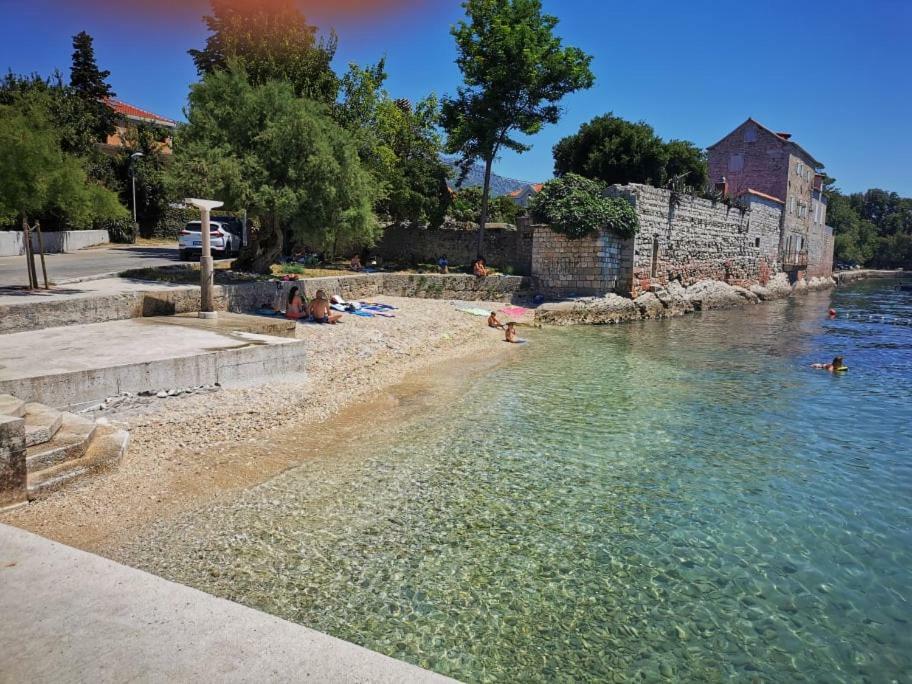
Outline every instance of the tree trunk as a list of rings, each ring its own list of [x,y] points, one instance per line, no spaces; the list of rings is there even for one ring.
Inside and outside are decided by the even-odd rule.
[[[490,188],[490,184],[493,160],[493,156],[485,160],[485,169],[481,211],[479,223],[477,243],[477,257],[484,258],[484,243],[485,229],[488,217],[488,211]]]
[[[257,232],[251,235],[247,246],[243,248],[239,256],[232,265],[233,269],[241,271],[256,273],[270,273],[270,267],[277,262],[282,253],[284,240],[282,231],[277,216],[273,216],[270,221],[264,223]]]
[[[23,211],[22,219],[23,236],[29,283],[29,289],[38,289],[37,273],[34,260],[34,256],[31,245],[31,238],[30,229],[28,222],[27,216]]]

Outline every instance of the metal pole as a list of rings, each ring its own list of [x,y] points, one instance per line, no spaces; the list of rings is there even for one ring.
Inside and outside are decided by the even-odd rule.
[[[43,274],[44,284],[45,290],[49,289],[43,244],[43,238],[40,221],[37,221],[35,227],[38,235],[39,251]]]
[[[211,253],[210,226],[210,209],[201,207],[201,232],[202,244],[200,261],[201,281],[201,297],[200,318],[216,318],[213,306],[213,259]]]
[[[131,167],[132,189],[132,195],[133,217],[133,222],[135,226],[137,219],[136,196],[135,177],[135,167]]]

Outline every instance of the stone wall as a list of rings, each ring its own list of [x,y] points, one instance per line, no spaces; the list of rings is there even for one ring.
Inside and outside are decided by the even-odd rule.
[[[821,277],[831,277],[833,272],[834,235],[832,227],[819,223],[811,222],[808,238],[808,265],[806,273],[808,278]]]
[[[609,232],[603,231],[597,235],[574,239],[553,231],[547,226],[534,226],[531,268],[536,292],[553,297],[599,295],[621,289],[631,280],[632,240],[624,240]]]
[[[445,254],[450,264],[468,266],[477,257],[477,230],[469,230],[442,228],[432,229],[411,225],[393,225],[385,230],[381,239],[371,252],[386,261],[403,264],[436,263],[440,256]],[[518,227],[488,227],[485,232],[484,254],[489,265],[502,270],[509,269],[520,275],[530,274],[532,247],[532,230],[527,224],[521,222]]]
[[[746,195],[747,209],[743,210],[689,195],[679,195],[673,203],[671,191],[644,185],[633,184],[624,186],[612,186],[608,191],[614,196],[627,198],[636,208],[640,226],[634,242],[631,279],[621,281],[615,291],[636,297],[654,284],[667,285],[669,281],[675,280],[686,286],[701,280],[712,279],[746,287],[755,284],[766,284],[772,275],[780,270],[779,249],[781,206],[776,202],[752,195]]]

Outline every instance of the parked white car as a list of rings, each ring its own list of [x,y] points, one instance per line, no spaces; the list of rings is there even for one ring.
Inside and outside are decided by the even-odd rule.
[[[212,218],[210,222],[210,245],[213,256],[217,258],[226,258],[238,254],[242,245],[242,227],[239,220],[228,218]],[[178,241],[179,259],[186,260],[192,256],[200,256],[202,251],[201,221],[189,221],[179,235]]]

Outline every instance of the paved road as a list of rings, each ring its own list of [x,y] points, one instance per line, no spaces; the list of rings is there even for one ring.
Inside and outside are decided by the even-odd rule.
[[[49,281],[54,282],[117,272],[130,269],[160,266],[179,263],[176,247],[152,246],[135,246],[131,245],[101,249],[90,249],[68,254],[51,254],[45,256]],[[0,257],[0,286],[27,285],[26,261],[24,255],[15,257]],[[36,264],[39,276],[39,283],[42,282],[40,259],[36,257]]]

